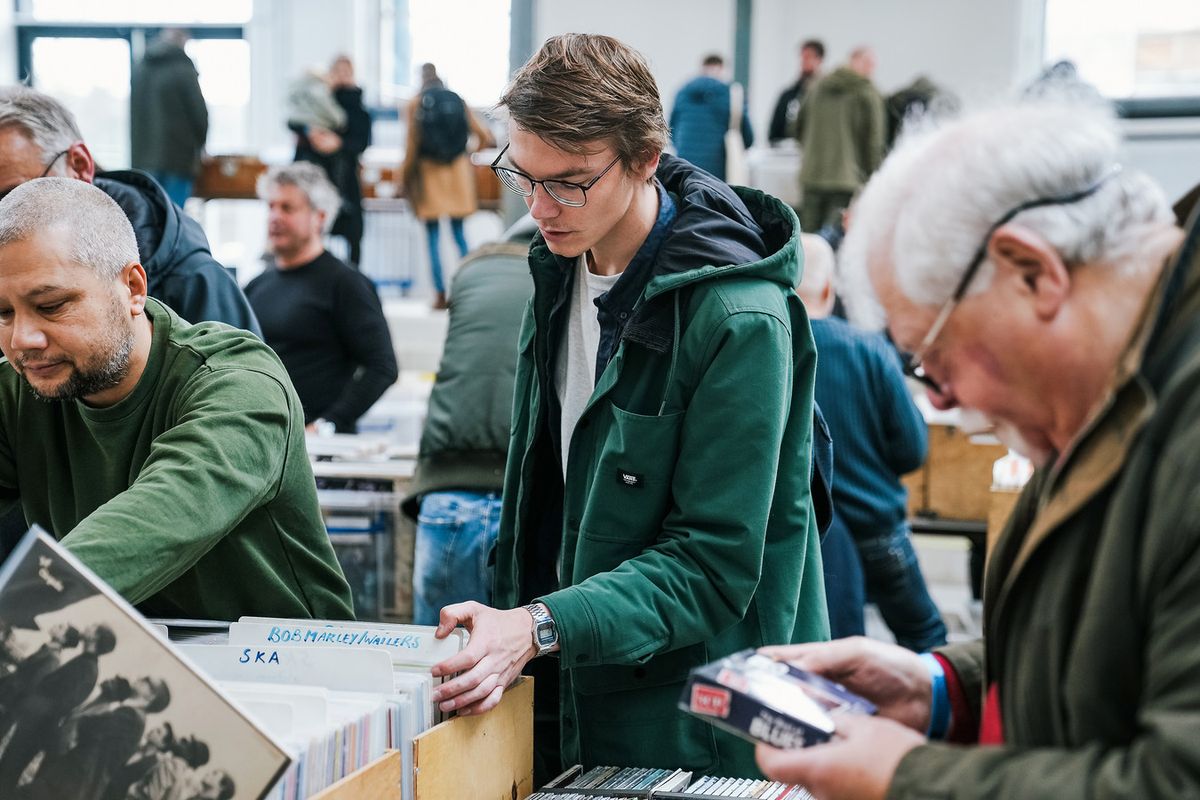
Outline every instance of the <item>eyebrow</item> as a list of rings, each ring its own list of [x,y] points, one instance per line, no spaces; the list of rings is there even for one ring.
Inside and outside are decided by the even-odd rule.
[[[541,180],[553,180],[564,181],[568,178],[573,177],[585,177],[591,171],[584,166],[583,168],[569,169],[544,178]],[[522,167],[509,155],[509,161],[517,171],[528,174],[526,170]]]
[[[70,296],[75,293],[72,287],[46,284],[36,287],[27,293],[26,297],[34,298],[59,292],[67,292]]]

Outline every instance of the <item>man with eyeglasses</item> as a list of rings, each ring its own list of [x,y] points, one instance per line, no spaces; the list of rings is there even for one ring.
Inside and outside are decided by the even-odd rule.
[[[662,153],[668,134],[654,78],[641,55],[608,36],[568,35],[553,38],[515,75],[501,102],[510,112],[510,144],[493,166],[506,187],[523,196],[540,231],[528,254],[535,290],[520,336],[513,419],[496,556],[495,608],[468,602],[441,609],[440,636],[463,624],[473,633],[467,649],[433,669],[449,679],[436,691],[442,710],[470,714],[488,711],[527,663],[535,676],[535,772],[542,778],[566,764],[681,767],[729,776],[757,775],[750,745],[678,710],[677,705],[689,669],[732,652],[776,641],[811,641],[828,638],[817,529],[810,489],[815,352],[802,304],[792,291],[799,261],[797,217],[784,203],[755,191],[732,188],[688,163]]]
[[[1167,798],[1200,796],[1200,512],[1196,489],[1200,455],[1200,213],[1177,206],[1174,220],[1159,188],[1143,174],[1116,167],[1121,135],[1109,108],[1045,99],[1032,104],[996,108],[903,140],[859,198],[842,252],[851,313],[863,320],[880,311],[896,344],[913,354],[908,367],[923,376],[932,403],[990,420],[1001,439],[1038,465],[989,557],[985,582],[983,639],[940,648],[925,657],[865,639],[774,649],[775,655],[831,677],[878,704],[879,718],[842,718],[834,742],[802,752],[759,747],[759,763],[771,777],[804,783],[821,798]]]

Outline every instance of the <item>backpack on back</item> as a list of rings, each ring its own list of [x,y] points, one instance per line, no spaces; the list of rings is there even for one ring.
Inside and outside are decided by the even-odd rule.
[[[465,152],[469,134],[465,103],[455,92],[442,88],[431,88],[422,92],[416,119],[420,127],[420,139],[419,152],[420,156],[444,163],[449,163]]]

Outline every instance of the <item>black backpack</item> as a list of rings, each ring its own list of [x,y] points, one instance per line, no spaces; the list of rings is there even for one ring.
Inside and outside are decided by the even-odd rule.
[[[466,107],[463,101],[455,92],[442,88],[432,88],[422,92],[416,119],[420,127],[419,155],[443,163],[449,163],[465,152],[469,133]]]

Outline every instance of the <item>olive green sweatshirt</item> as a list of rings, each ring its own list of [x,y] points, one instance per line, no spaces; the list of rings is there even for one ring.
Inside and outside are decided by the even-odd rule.
[[[242,614],[338,618],[353,617],[349,588],[338,565],[320,515],[313,476],[306,451],[300,403],[276,354],[253,335],[215,322],[190,325],[157,301],[149,300],[146,309],[154,330],[147,368],[131,394],[110,408],[91,408],[78,401],[46,402],[35,398],[7,360],[0,364],[0,507],[20,500],[28,521],[42,526],[124,597],[148,615],[235,620]]]

